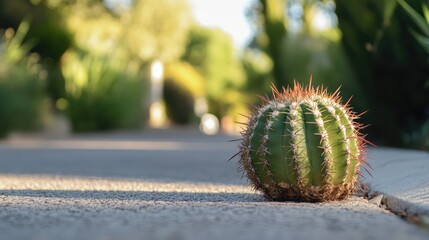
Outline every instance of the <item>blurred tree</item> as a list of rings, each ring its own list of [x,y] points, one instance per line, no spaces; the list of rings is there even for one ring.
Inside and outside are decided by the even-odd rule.
[[[163,62],[167,62],[172,61],[180,57],[183,53],[187,35],[191,22],[191,16],[190,9],[186,0],[136,0],[134,5],[130,12],[122,17],[123,26],[126,31],[122,33],[125,38],[125,46],[129,47],[131,53],[135,53],[144,61],[151,61],[157,59]]]
[[[277,87],[282,86],[292,85],[294,80],[307,82],[310,75],[313,75],[313,83],[318,85],[322,84],[332,90],[341,86],[341,94],[347,98],[355,96],[352,101],[356,111],[364,111],[368,108],[368,104],[363,93],[363,88],[351,72],[350,64],[345,57],[344,49],[338,43],[342,33],[336,28],[336,19],[334,11],[335,4],[330,0],[323,1],[315,0],[292,0],[272,1],[260,0],[254,8],[257,14],[250,15],[260,28],[251,47],[258,47],[264,49],[271,58],[273,65],[272,73],[276,83]]]
[[[107,1],[96,1],[74,0],[72,4],[63,6],[63,12],[66,17],[67,26],[74,33],[75,47],[80,50],[94,56],[110,56],[113,58],[112,52],[121,56],[122,61],[129,62],[137,62],[140,68],[145,69],[153,60],[160,60],[165,63],[172,62],[178,59],[183,52],[189,26],[191,19],[189,8],[185,0],[140,0],[132,1],[129,6],[121,4],[117,1],[113,0]],[[141,79],[148,80],[142,73]]]
[[[288,78],[287,71],[284,67],[284,55],[285,57],[284,41],[287,35],[286,24],[285,9],[286,11],[286,0],[260,0],[260,8],[262,25],[264,30],[260,37],[259,44],[267,53],[271,57],[273,61],[273,68],[272,70],[277,87],[285,86],[289,83],[291,83],[287,81]]]
[[[370,132],[370,138],[377,137],[376,142],[394,146],[404,146],[404,134],[419,128],[429,117],[429,88],[424,86],[429,73],[425,53],[409,32],[409,28],[413,24],[403,11],[395,11],[397,5],[395,0],[374,1],[368,0],[354,1],[336,0],[336,12],[339,22],[339,27],[342,32],[342,42],[355,73],[364,87],[367,98],[370,103],[370,112],[364,115],[365,122],[371,123]],[[418,5],[419,1],[408,1],[413,5]]]
[[[343,96],[353,95],[352,104],[358,112],[369,109],[368,113],[364,115],[362,122],[371,123],[371,127],[366,130],[372,140],[379,144],[385,144],[393,146],[405,146],[410,132],[418,131],[429,117],[429,87],[426,83],[429,73],[425,52],[409,31],[410,27],[415,25],[403,12],[397,11],[397,0],[373,1],[369,0],[353,1],[336,0],[334,5],[330,0],[302,0],[276,1],[260,0],[256,9],[259,13],[258,23],[262,30],[255,42],[267,52],[273,61],[273,74],[277,85],[288,85],[295,78],[305,78],[309,73],[313,73],[314,80],[329,86],[342,85]],[[317,15],[320,11],[316,8],[328,4],[334,7],[340,32],[334,28],[331,32],[322,31],[315,29],[321,22]],[[413,0],[408,2],[414,7],[421,1]],[[273,11],[272,6],[277,6]],[[336,44],[339,39],[341,44]]]
[[[94,54],[109,54],[113,51],[117,52],[122,38],[123,31],[120,19],[114,15],[105,7],[101,1],[75,0],[61,6],[61,12],[62,12],[68,29],[73,32],[74,48]],[[124,50],[122,47],[122,53]]]
[[[277,87],[292,85],[295,78],[301,81],[307,81],[310,75],[314,73],[316,83],[324,84],[336,88],[342,84],[344,92],[349,93],[352,88],[358,88],[356,82],[341,69],[333,65],[339,64],[347,69],[348,62],[343,60],[343,50],[338,45],[340,34],[339,30],[335,28],[335,22],[333,10],[334,5],[332,1],[306,0],[260,0],[258,4],[254,6],[254,11],[258,13],[250,15],[260,28],[256,36],[252,46],[262,48],[271,57],[273,64],[272,73]],[[321,21],[324,21],[324,25],[320,27]]]
[[[68,26],[74,34],[77,47],[86,51],[101,54],[108,54],[112,49],[125,52],[132,58],[139,59],[144,63],[148,63],[156,59],[166,62],[173,61],[178,58],[183,52],[189,26],[191,19],[189,7],[185,0],[135,0],[129,9],[119,8],[108,8],[102,1],[74,0],[72,4],[65,5],[63,11],[66,17],[66,21]]]
[[[205,87],[210,108],[210,111],[218,116],[225,116],[230,108],[237,103],[241,103],[240,95],[237,90],[244,86],[245,82],[243,70],[235,51],[231,40],[227,34],[218,29],[212,29],[199,26],[193,26],[190,31],[188,39],[187,47],[182,59],[195,67],[205,78]]]

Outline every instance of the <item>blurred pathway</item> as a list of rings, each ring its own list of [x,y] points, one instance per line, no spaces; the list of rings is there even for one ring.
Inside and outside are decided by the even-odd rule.
[[[346,201],[326,203],[267,202],[250,188],[235,170],[235,160],[226,162],[237,150],[236,143],[228,143],[234,136],[204,136],[195,131],[177,129],[169,131],[148,131],[136,133],[121,133],[78,135],[71,138],[46,140],[17,138],[0,143],[0,230],[2,239],[247,239],[382,239],[429,239],[429,231],[417,227],[402,220],[397,216],[359,197],[353,197]]]

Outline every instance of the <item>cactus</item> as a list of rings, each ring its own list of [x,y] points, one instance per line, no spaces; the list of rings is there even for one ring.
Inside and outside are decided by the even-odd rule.
[[[257,190],[262,191],[267,199],[278,201],[290,200],[297,201],[327,201],[344,199],[354,191],[358,184],[361,173],[360,167],[368,165],[364,159],[366,141],[360,131],[364,127],[354,121],[361,116],[351,111],[347,104],[342,105],[338,90],[329,95],[324,87],[314,89],[311,85],[311,78],[308,88],[296,83],[293,89],[282,89],[282,93],[273,86],[273,99],[265,99],[263,106],[256,108],[246,124],[247,128],[243,132],[240,146],[238,167],[248,178],[251,185]]]

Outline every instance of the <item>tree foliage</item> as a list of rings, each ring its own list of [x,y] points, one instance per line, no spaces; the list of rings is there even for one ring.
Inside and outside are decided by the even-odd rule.
[[[260,8],[263,26],[264,30],[263,35],[263,40],[259,42],[268,54],[273,60],[273,70],[274,79],[278,88],[287,84],[287,71],[284,67],[284,57],[285,51],[284,46],[284,42],[287,36],[286,19],[285,14],[286,4],[286,0],[260,0]]]
[[[124,30],[125,44],[129,47],[131,52],[137,54],[143,61],[149,61],[157,59],[166,62],[171,61],[181,56],[183,52],[187,35],[191,22],[191,18],[189,6],[185,0],[137,0],[134,7],[131,9],[130,13],[123,16]]]
[[[240,102],[237,90],[245,84],[245,81],[242,67],[237,57],[231,40],[228,35],[220,30],[195,26],[191,28],[188,39],[187,47],[182,59],[195,67],[205,78],[205,88],[210,105],[211,111],[219,115],[224,115],[228,108],[236,102]]]

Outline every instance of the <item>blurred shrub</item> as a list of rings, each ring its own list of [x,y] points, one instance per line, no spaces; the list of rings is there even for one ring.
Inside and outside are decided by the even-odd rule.
[[[28,31],[27,38],[36,40],[31,50],[40,54],[42,58],[51,58],[53,61],[58,62],[61,56],[70,46],[72,42],[72,35],[65,26],[60,10],[55,6],[49,3],[49,0],[40,0],[36,1],[32,0],[12,0],[7,1],[0,1],[0,27],[11,27],[16,29],[21,22],[25,19],[30,22],[31,27]]]
[[[122,128],[137,128],[142,124],[143,116],[142,101],[144,92],[139,67],[117,56],[94,55],[71,52],[67,52],[63,57],[63,62],[62,71],[65,78],[66,100],[65,109],[72,123],[73,130],[78,132],[104,130]]]
[[[43,93],[43,82],[46,78],[46,72],[41,69],[38,55],[34,54],[28,54],[32,44],[22,43],[30,25],[26,22],[23,22],[18,28],[16,33],[10,28],[5,31],[0,42],[0,137],[5,137],[11,130],[32,130],[38,127],[40,123],[43,103],[44,98]]]
[[[30,22],[31,27],[28,31],[26,39],[35,39],[34,43],[31,47],[31,52],[35,52],[39,54],[41,58],[40,62],[49,73],[45,85],[47,94],[52,98],[56,99],[64,95],[64,81],[60,73],[59,62],[61,56],[72,44],[72,34],[65,25],[65,19],[60,8],[57,6],[66,1],[46,0],[9,0],[7,1],[0,1],[0,28],[7,28],[11,27],[16,29],[21,22],[25,19]]]
[[[195,99],[203,97],[205,93],[204,84],[204,79],[190,64],[182,62],[177,62],[166,66],[165,71],[165,77],[163,95],[167,110],[167,117],[174,122],[180,124],[186,124],[191,122],[194,117],[195,119],[194,109]]]

